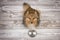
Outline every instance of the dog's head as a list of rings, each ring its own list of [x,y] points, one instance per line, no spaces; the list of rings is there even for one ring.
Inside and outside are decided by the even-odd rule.
[[[26,17],[27,22],[29,22],[29,24],[32,24],[36,25],[37,24],[37,20],[39,19],[37,19],[38,17],[38,16],[36,12],[30,12],[32,13],[27,12]]]

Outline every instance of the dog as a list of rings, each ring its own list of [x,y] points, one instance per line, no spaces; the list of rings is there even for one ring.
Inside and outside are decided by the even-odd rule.
[[[31,27],[31,23],[34,27],[37,27],[39,25],[40,21],[40,13],[36,10],[32,8],[31,7],[28,3],[23,3],[24,14],[23,15],[23,23],[26,27],[30,28]],[[33,27],[32,26],[32,28],[33,28]]]

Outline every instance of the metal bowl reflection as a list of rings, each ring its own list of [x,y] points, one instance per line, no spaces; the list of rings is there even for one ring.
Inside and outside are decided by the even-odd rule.
[[[28,34],[30,37],[35,37],[37,34],[38,33],[34,30],[30,30],[29,29]]]

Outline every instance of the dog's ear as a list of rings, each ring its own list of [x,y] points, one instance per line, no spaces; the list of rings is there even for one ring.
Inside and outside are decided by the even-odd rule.
[[[26,13],[26,16],[28,16],[29,12],[28,10]]]
[[[38,14],[35,10],[35,15],[38,19]]]
[[[37,12],[35,10],[35,15],[37,15]]]

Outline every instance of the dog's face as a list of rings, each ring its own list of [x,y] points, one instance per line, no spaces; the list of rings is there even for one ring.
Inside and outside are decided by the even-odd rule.
[[[37,16],[38,18],[37,14],[32,12],[33,13],[29,13],[29,11],[26,15],[26,21],[27,25],[32,24],[35,26],[37,25],[37,19],[38,21]]]

